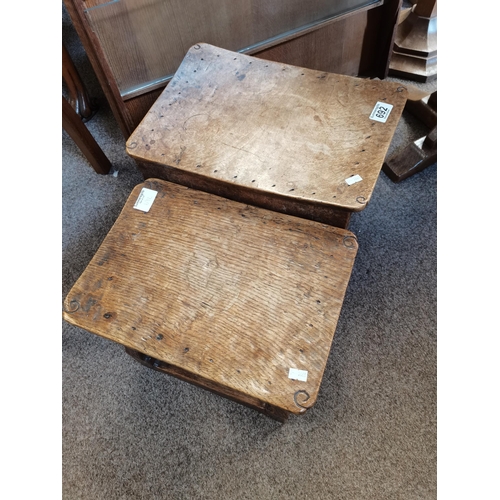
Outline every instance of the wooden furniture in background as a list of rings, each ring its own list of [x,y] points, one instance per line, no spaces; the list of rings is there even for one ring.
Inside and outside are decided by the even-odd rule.
[[[81,118],[84,122],[90,120],[97,110],[97,106],[95,104],[90,98],[87,90],[79,74],[69,53],[63,43],[62,48],[62,76],[68,91],[68,100],[73,109]]]
[[[76,112],[63,95],[62,100],[62,124],[63,128],[73,140],[78,147],[92,166],[96,173],[105,175],[108,174],[111,168],[111,163],[83,122],[81,117]]]
[[[63,78],[67,86],[69,97],[62,96],[62,124],[63,128],[73,140],[78,147],[92,166],[96,173],[105,175],[108,174],[111,168],[111,163],[83,122],[88,121],[93,116],[97,109],[90,99],[88,93],[72,60],[64,44],[62,50],[62,72]]]
[[[409,144],[396,154],[386,160],[383,165],[382,169],[387,176],[394,182],[399,182],[423,170],[437,161],[437,90],[428,96],[421,96],[422,92],[411,92],[405,108],[411,113],[422,121],[430,130],[428,134]]]
[[[253,408],[282,422],[291,414],[303,414],[316,401],[358,246],[355,236],[349,231],[257,208],[160,180],[151,179],[134,188],[121,213],[92,260],[65,299],[63,318],[71,324],[123,345],[134,358],[149,367],[170,374]],[[143,195],[143,187],[157,193],[147,213],[135,205]]]
[[[160,178],[260,207],[346,228],[352,212],[362,211],[370,199],[386,154],[406,101],[406,88],[399,83],[365,79],[317,71],[265,60],[205,44],[198,44],[189,50],[171,82],[127,141],[127,153],[135,159],[144,177]],[[388,112],[381,121],[374,115],[377,103]]]
[[[389,67],[389,75],[423,82],[434,80],[437,76],[437,0],[418,0],[412,8],[411,11],[397,27],[393,50]]]
[[[188,47],[200,42],[211,43],[229,49],[255,55],[264,59],[340,74],[386,77],[401,0],[338,0],[332,3],[273,0],[252,2],[253,11],[248,11],[249,2],[228,0],[206,2],[170,0],[121,0],[117,1],[93,0],[64,0],[65,5],[118,123],[125,138],[129,136],[156,100],[181,61]],[[163,35],[153,36],[157,29],[163,30]],[[169,39],[165,49],[163,38]],[[248,42],[251,46],[238,46]],[[172,29],[166,28],[174,21]]]

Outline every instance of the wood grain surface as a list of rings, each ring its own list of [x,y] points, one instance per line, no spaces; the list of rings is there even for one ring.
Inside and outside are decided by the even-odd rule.
[[[349,231],[257,208],[160,180],[149,180],[134,189],[114,225],[86,269],[65,298],[63,317],[69,323],[116,342],[197,378],[212,381],[215,387],[222,387],[236,399],[258,401],[294,414],[301,413],[315,404],[357,250],[357,239]],[[158,192],[149,213],[132,208],[144,186]],[[307,382],[289,379],[289,368],[307,370]]]
[[[203,189],[208,178],[225,190],[216,194],[277,211],[281,205],[287,214],[286,204],[291,201],[305,206],[357,211],[364,209],[369,200],[406,101],[406,89],[398,83],[332,74],[264,60],[222,49],[206,44],[199,44],[190,49],[169,86],[165,89],[127,142],[127,153],[141,163],[165,166],[165,180],[171,180],[170,169],[183,173],[184,183],[192,188]],[[377,102],[392,104],[393,108],[385,124],[372,120],[370,116]],[[249,190],[261,197],[250,200],[244,197],[238,198],[238,192]],[[363,180],[349,186],[345,179],[358,174]],[[280,202],[269,207],[268,201],[277,197]],[[155,168],[155,176],[161,176],[161,169]]]

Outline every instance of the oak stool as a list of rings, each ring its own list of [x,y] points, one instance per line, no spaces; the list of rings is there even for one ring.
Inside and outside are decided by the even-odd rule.
[[[407,89],[399,83],[358,78],[302,68],[237,53],[200,42],[189,50],[171,81],[127,141],[126,152],[137,161],[144,178],[159,178],[256,206],[346,228],[352,213],[363,210],[370,199],[407,98]]]
[[[355,236],[347,230],[252,206],[161,180],[150,179],[135,187],[116,221],[93,258],[65,299],[63,317],[69,323],[122,345],[132,357],[151,368],[170,374],[253,408],[284,423],[289,414],[301,414],[315,404],[358,246]]]

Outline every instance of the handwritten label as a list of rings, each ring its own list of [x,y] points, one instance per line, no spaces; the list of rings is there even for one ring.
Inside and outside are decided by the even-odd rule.
[[[157,191],[152,190],[147,188],[142,188],[137,200],[134,205],[133,208],[144,212],[148,212],[152,205],[157,194]]]
[[[349,185],[351,185],[358,182],[362,181],[362,180],[361,176],[357,175],[353,175],[345,180],[345,182]]]
[[[386,122],[393,107],[393,105],[381,102],[377,102],[370,116],[370,120],[371,119],[378,122],[384,123]]]
[[[308,371],[304,370],[294,369],[296,368],[290,368],[288,377],[293,380],[297,380],[306,382],[307,381]]]

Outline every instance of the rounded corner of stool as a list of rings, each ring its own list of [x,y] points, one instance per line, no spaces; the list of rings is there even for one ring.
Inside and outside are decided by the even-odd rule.
[[[137,147],[137,143],[133,135],[126,141],[125,148],[125,153],[133,158],[136,158],[135,154],[134,156],[134,151]]]
[[[349,249],[355,250],[357,252],[359,248],[359,243],[356,235],[349,231],[347,229],[343,237],[343,245]]]
[[[210,47],[210,44],[208,44],[204,42],[199,42],[190,46],[190,47],[188,50],[188,52],[192,52],[192,51],[196,52],[203,48]]]

